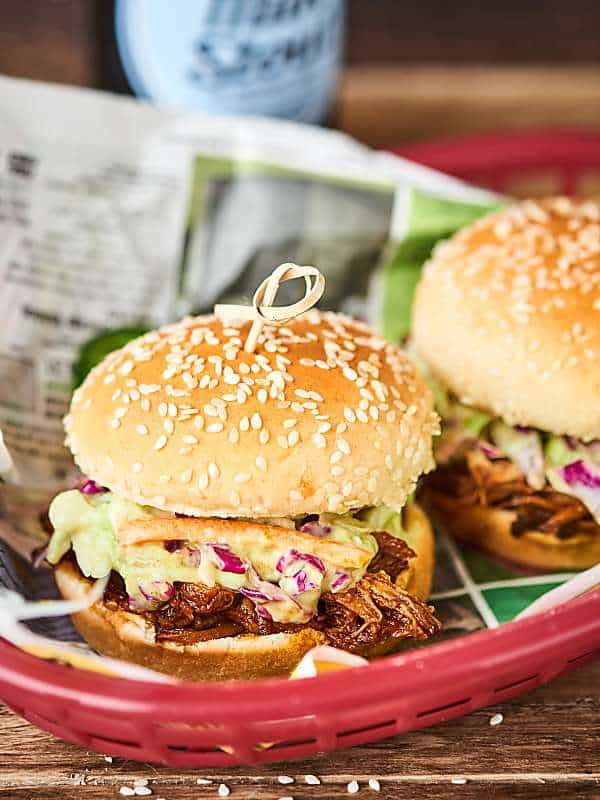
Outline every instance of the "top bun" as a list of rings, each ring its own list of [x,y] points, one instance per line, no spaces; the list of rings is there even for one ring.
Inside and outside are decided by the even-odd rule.
[[[488,410],[511,423],[587,439],[600,437],[600,206],[595,202],[556,197],[537,202],[527,201],[486,217],[438,246],[426,267],[417,290],[413,312],[413,336],[416,349],[434,373],[462,402]]]
[[[264,325],[254,354],[242,350],[251,323],[225,325],[213,317],[192,318],[145,335],[105,358],[75,393],[66,421],[67,441],[82,472],[125,498],[166,510],[197,516],[274,517],[329,512],[343,513],[354,507],[384,504],[401,508],[420,474],[432,467],[431,438],[438,425],[430,393],[406,356],[362,324],[341,315],[311,311],[281,326]]]

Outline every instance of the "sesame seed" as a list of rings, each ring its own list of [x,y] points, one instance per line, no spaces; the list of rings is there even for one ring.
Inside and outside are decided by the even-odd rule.
[[[259,436],[259,440],[261,444],[265,444],[269,441],[270,435],[267,429],[265,428],[264,428],[260,430]]]
[[[160,416],[166,417],[165,416],[167,415],[168,411],[168,407],[167,403],[163,402],[162,401],[159,405],[158,409]]]
[[[222,431],[224,427],[224,425],[220,422],[216,422],[206,427],[206,432],[209,433],[217,433]]]
[[[286,775],[280,775],[277,779],[280,784],[286,785],[293,784],[294,782],[294,778]]]
[[[251,427],[255,430],[259,430],[262,426],[262,420],[261,415],[255,412],[252,416],[251,419]]]
[[[245,416],[241,418],[239,425],[240,430],[244,432],[248,431],[250,426],[250,422],[247,416]]]
[[[225,797],[229,796],[230,792],[230,788],[225,784],[221,783],[218,788],[218,795],[221,797]]]
[[[347,792],[350,794],[354,794],[358,792],[359,790],[359,785],[357,781],[355,780],[351,780],[347,785]]]
[[[497,713],[490,718],[489,722],[490,726],[496,726],[502,723],[504,718],[502,714],[501,713]]]
[[[365,423],[369,421],[367,414],[361,409],[359,407],[356,411],[356,416],[360,422]]]
[[[167,434],[172,434],[174,430],[174,424],[172,419],[167,417],[164,421],[163,426]]]
[[[294,427],[297,423],[297,419],[293,418],[292,418],[285,420],[283,424],[284,428],[289,428]]]
[[[333,477],[340,477],[344,472],[344,468],[340,465],[335,465],[331,468],[330,472]]]
[[[293,430],[288,434],[287,438],[288,444],[291,447],[298,443],[299,439],[299,435],[298,431],[294,430]]]
[[[157,450],[161,450],[166,445],[167,441],[167,437],[163,434],[163,435],[159,436],[154,445],[154,449]]]
[[[464,785],[467,783],[467,779],[463,777],[455,777],[457,778],[452,778],[451,783],[457,785]]]
[[[134,462],[132,466],[132,471],[137,474],[141,473],[143,467],[142,463],[138,461],[139,462]]]
[[[214,784],[212,780],[200,777],[196,779],[196,784],[199,785],[203,785],[205,786]]]
[[[136,796],[147,796],[152,795],[152,791],[149,787],[145,786],[135,786],[134,792]]]
[[[329,460],[331,464],[335,464],[339,462],[343,456],[343,453],[339,450],[335,450],[331,455]]]
[[[265,472],[267,471],[267,463],[264,457],[260,455],[258,455],[255,460],[255,463],[257,467],[260,471]]]
[[[344,416],[347,421],[351,423],[355,422],[356,420],[356,416],[353,410],[347,407],[345,408],[344,409]]]
[[[230,493],[229,498],[232,505],[237,507],[240,503],[240,495],[234,490],[233,489]]]
[[[286,437],[287,436],[279,435],[277,438],[277,442],[280,447],[284,449],[288,449],[288,441]]]
[[[319,785],[321,784],[321,780],[315,775],[311,774],[308,774],[304,776],[305,783],[309,785]]]
[[[121,424],[119,419],[115,418],[112,418],[110,424],[113,429],[115,429],[119,428],[120,424]]]
[[[238,442],[239,440],[239,432],[237,428],[233,427],[230,431],[229,435],[229,439],[230,443],[234,444]]]
[[[268,396],[267,392],[264,388],[260,388],[257,394],[257,397],[258,401],[262,404],[266,403]]]
[[[124,786],[120,787],[119,792],[122,796],[135,796],[135,792],[133,788],[127,786]]]
[[[210,461],[208,465],[208,473],[211,479],[217,479],[220,473],[219,469],[217,465],[214,461]]]
[[[146,435],[150,432],[149,431],[148,427],[144,424],[138,424],[136,428],[137,432],[141,435]]]
[[[208,486],[209,482],[209,478],[208,474],[203,472],[199,474],[198,481],[198,486],[201,490],[205,490]]]
[[[379,779],[374,778],[370,778],[368,782],[369,788],[370,788],[374,791],[379,792],[381,788]]]
[[[123,376],[127,376],[132,370],[134,365],[132,361],[128,360],[129,361],[124,362],[122,366],[120,367],[119,371]]]
[[[234,480],[238,483],[244,483],[250,480],[251,476],[249,473],[238,473],[234,476]]]
[[[151,404],[148,398],[144,397],[141,401],[141,407],[144,412],[146,412],[150,411]]]
[[[193,472],[191,468],[190,468],[183,471],[180,477],[180,481],[185,484],[189,483],[191,481]]]

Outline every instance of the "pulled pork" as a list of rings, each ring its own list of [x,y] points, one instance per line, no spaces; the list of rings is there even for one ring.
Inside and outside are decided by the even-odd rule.
[[[394,586],[387,573],[380,571],[366,574],[357,585],[346,591],[335,594],[330,592],[322,594],[317,615],[306,624],[281,624],[259,615],[253,602],[239,593],[225,588],[188,583],[175,583],[173,597],[158,610],[143,612],[143,616],[155,626],[157,642],[173,642],[184,645],[247,633],[258,635],[297,631],[305,627],[312,627],[324,633],[331,644],[351,652],[360,652],[369,646],[392,639],[424,639],[438,632],[441,626],[431,607]],[[106,604],[129,610],[128,599],[122,579],[117,573],[112,573],[105,595]]]
[[[430,496],[435,504],[443,511],[450,511],[458,505],[491,507],[513,511],[515,515],[510,532],[517,537],[528,531],[538,530],[563,539],[582,533],[598,534],[600,529],[584,504],[576,498],[553,489],[548,483],[542,490],[534,490],[516,466],[507,459],[490,459],[480,451],[472,449],[466,452],[464,460],[456,460],[440,466],[423,481],[423,493]]]
[[[409,547],[405,541],[394,536],[384,531],[373,531],[372,534],[376,540],[379,548],[377,553],[371,562],[368,568],[368,572],[377,572],[384,571],[394,581],[408,566],[409,559],[416,555],[414,551]]]

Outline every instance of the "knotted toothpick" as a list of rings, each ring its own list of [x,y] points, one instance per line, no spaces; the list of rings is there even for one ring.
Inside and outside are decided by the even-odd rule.
[[[243,320],[252,320],[253,322],[244,346],[245,352],[254,352],[261,329],[266,322],[273,324],[283,324],[308,310],[318,302],[324,293],[325,279],[321,272],[313,266],[301,266],[291,263],[284,263],[277,267],[259,286],[254,294],[251,306],[220,304],[214,306],[214,315],[225,324]],[[285,306],[275,306],[274,302],[281,283],[298,278],[304,278],[306,287],[304,296],[295,303]]]

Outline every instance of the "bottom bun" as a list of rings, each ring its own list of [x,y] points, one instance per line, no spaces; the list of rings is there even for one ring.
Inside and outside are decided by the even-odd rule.
[[[74,626],[92,648],[102,654],[138,664],[185,681],[242,679],[289,675],[308,650],[327,641],[326,636],[321,632],[308,627],[296,633],[282,633],[260,636],[246,634],[187,645],[155,641],[154,626],[140,615],[108,607],[102,601],[73,616]],[[432,530],[426,515],[415,503],[404,510],[406,541],[417,555],[410,560],[409,568],[397,578],[396,584],[420,599],[426,599],[430,590],[434,564],[434,542]],[[68,558],[55,567],[55,579],[64,599],[81,599],[89,590],[91,583]],[[398,647],[401,642],[393,638],[367,649],[360,654],[368,657],[382,655]]]
[[[473,546],[514,565],[537,571],[576,570],[586,569],[600,562],[600,526],[597,534],[582,533],[563,539],[538,530],[527,531],[517,536],[511,534],[511,527],[516,515],[513,511],[480,506],[446,508],[447,497],[442,505],[435,502],[435,496],[427,493],[427,506],[436,522],[439,522],[441,528],[458,540]]]

